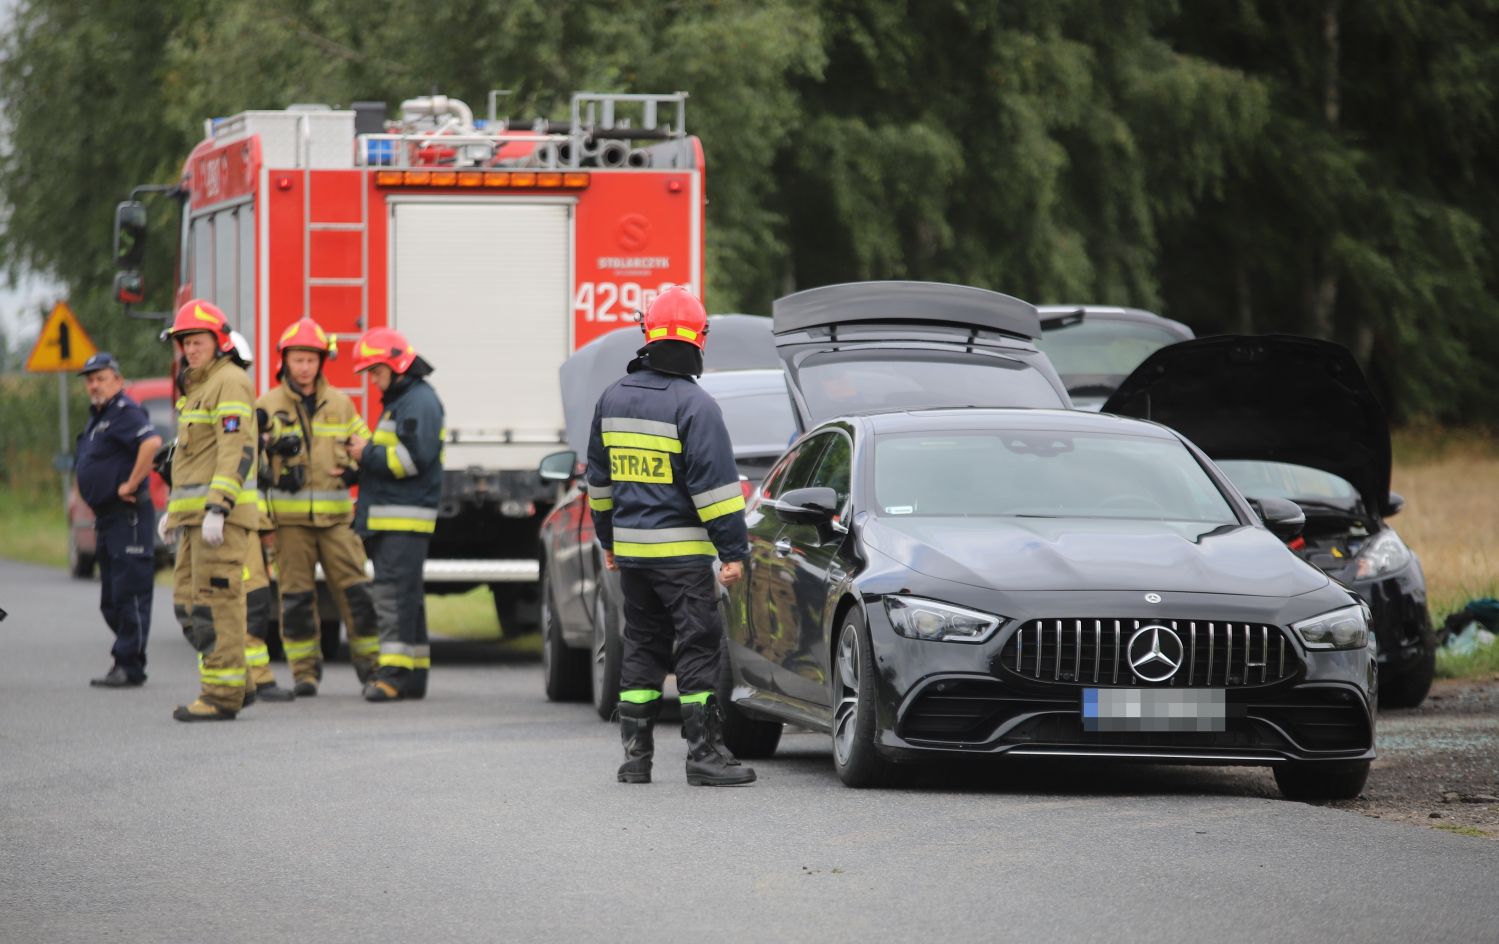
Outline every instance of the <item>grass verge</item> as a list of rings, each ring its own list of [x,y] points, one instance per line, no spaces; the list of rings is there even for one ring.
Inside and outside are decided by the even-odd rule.
[[[1484,838],[1490,837],[1490,833],[1476,827],[1466,825],[1444,824],[1434,824],[1432,828],[1460,835],[1473,837]]]
[[[1486,647],[1464,655],[1458,655],[1440,649],[1437,656],[1436,675],[1440,678],[1499,678],[1499,641]]]
[[[62,486],[53,477],[50,481],[55,487],[46,491],[31,485],[24,488],[0,487],[0,556],[49,566],[62,567],[67,566],[67,525],[60,492]]]
[[[479,587],[462,594],[428,595],[426,600],[429,631],[432,635],[467,640],[499,640],[504,648],[512,652],[540,654],[541,637],[539,633],[513,638],[502,638],[492,592],[486,587]]]

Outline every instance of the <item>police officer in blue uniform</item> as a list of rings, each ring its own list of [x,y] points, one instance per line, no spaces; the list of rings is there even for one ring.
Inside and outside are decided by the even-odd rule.
[[[156,520],[148,482],[152,460],[162,441],[142,407],[123,393],[123,377],[117,360],[106,351],[91,356],[81,371],[91,402],[90,418],[77,443],[76,478],[79,493],[94,513],[101,586],[101,611],[116,639],[112,650],[114,665],[106,675],[91,680],[92,686],[110,688],[138,687],[146,681],[146,649],[152,608]]]
[[[641,321],[647,343],[624,377],[601,395],[590,434],[586,478],[590,506],[607,567],[620,573],[625,615],[619,710],[625,759],[616,776],[620,783],[650,783],[654,725],[660,713],[664,677],[674,668],[681,697],[682,735],[687,742],[686,777],[690,785],[727,786],[753,783],[756,772],[738,762],[723,743],[721,710],[715,699],[723,636],[712,564],[722,560],[718,581],[727,587],[741,579],[749,551],[743,513],[745,503],[730,440],[717,403],[693,379],[702,373],[707,320],[702,303],[683,287],[671,287],[654,299]]]

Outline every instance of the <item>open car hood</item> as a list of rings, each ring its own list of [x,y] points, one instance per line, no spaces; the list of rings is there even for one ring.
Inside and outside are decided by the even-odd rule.
[[[777,351],[784,365],[802,430],[835,416],[879,410],[961,407],[1070,407],[1057,372],[1033,344],[1042,332],[1035,307],[1024,300],[982,289],[942,283],[889,281],[852,283],[810,289],[775,300],[772,317]]]
[[[561,365],[559,372],[568,447],[581,456],[586,454],[589,429],[597,402],[607,388],[625,375],[627,366],[644,343],[639,325],[630,324],[595,339],[577,350]],[[756,368],[781,368],[772,337],[770,319],[752,315],[730,314],[710,316],[708,334],[704,350],[704,371]]]
[[[1245,336],[1222,335],[1181,342],[1155,351],[1126,379],[1102,407],[1103,412],[1155,421],[1179,431],[1215,460],[1241,459],[1283,462],[1315,468],[1340,476],[1355,487],[1367,508],[1383,516],[1390,513],[1389,493],[1391,469],[1390,437],[1386,416],[1352,354],[1340,344],[1290,335]]]

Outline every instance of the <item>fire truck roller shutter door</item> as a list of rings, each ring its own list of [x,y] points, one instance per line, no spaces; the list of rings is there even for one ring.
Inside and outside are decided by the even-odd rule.
[[[534,469],[544,455],[557,450],[557,435],[564,426],[557,367],[570,351],[572,205],[568,202],[453,203],[413,200],[394,203],[391,281],[391,326],[403,332],[437,371],[434,379],[447,406],[447,427],[457,438],[446,450],[445,468]],[[508,431],[532,445],[464,445],[465,433]]]

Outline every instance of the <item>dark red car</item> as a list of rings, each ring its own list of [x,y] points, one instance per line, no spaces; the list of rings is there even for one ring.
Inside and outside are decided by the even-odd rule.
[[[93,577],[96,564],[96,537],[94,529],[94,514],[81,497],[75,483],[66,510],[69,527],[68,550],[70,570],[75,577],[87,579]],[[146,411],[152,423],[165,442],[169,442],[176,436],[176,417],[174,408],[172,382],[169,378],[148,378],[125,383],[124,393],[140,404]],[[151,497],[157,516],[165,512],[169,489],[160,476],[153,472],[149,475]],[[164,566],[171,561],[171,550],[158,539],[156,547],[157,566]]]

